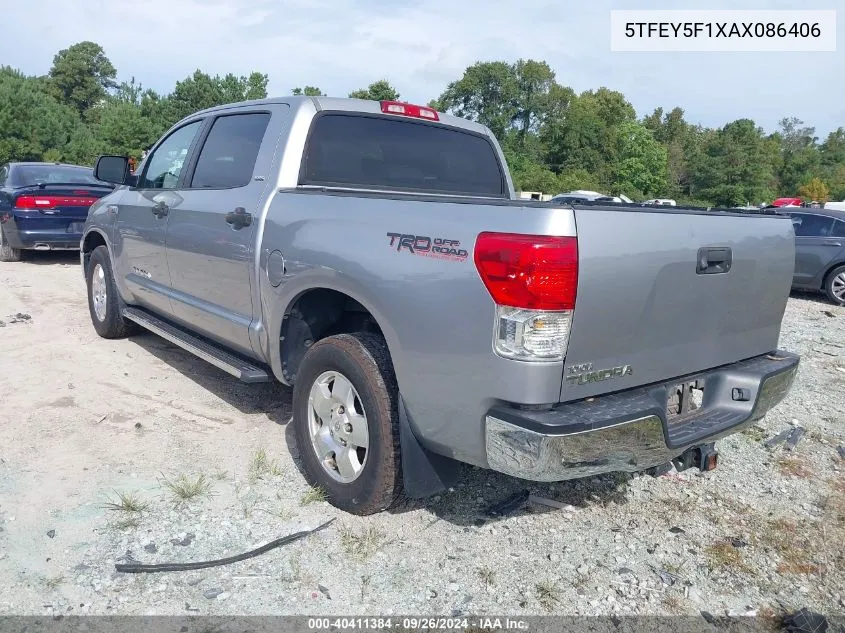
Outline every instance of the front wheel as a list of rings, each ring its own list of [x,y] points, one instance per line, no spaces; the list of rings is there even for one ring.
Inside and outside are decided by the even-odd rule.
[[[120,312],[119,297],[112,270],[108,249],[104,246],[98,246],[91,253],[86,272],[88,295],[89,310],[93,326],[100,337],[112,339],[126,337],[135,330],[133,323],[124,319]]]
[[[340,509],[358,515],[367,515],[387,509],[394,503],[402,488],[399,440],[398,389],[386,344],[380,336],[362,333],[331,336],[321,340],[308,349],[298,369],[293,396],[293,421],[296,440],[306,477],[311,485],[323,488],[330,503]]]
[[[16,262],[21,261],[21,250],[10,246],[5,236],[2,226],[0,226],[0,262]]]
[[[825,285],[825,291],[828,298],[833,302],[839,305],[845,305],[845,266],[841,266],[831,271],[827,277]]]

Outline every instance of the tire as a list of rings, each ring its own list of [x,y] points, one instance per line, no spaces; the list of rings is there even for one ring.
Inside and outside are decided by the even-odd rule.
[[[98,246],[92,252],[87,265],[86,275],[89,311],[94,328],[100,337],[110,339],[123,338],[136,331],[134,324],[123,318],[120,312],[120,299],[114,279],[108,251],[105,246]]]
[[[368,515],[390,508],[402,491],[398,406],[398,388],[385,341],[379,336],[366,333],[332,335],[322,339],[308,349],[298,369],[293,393],[294,433],[306,478],[312,486],[320,486],[326,493],[329,504],[355,515]],[[345,389],[344,380],[351,386],[351,390]],[[365,437],[366,447],[362,446]]]
[[[10,246],[3,232],[2,226],[0,226],[0,262],[17,262],[21,261],[21,249],[13,248]]]
[[[838,305],[845,305],[845,266],[840,266],[831,271],[826,277],[824,289],[829,300]]]

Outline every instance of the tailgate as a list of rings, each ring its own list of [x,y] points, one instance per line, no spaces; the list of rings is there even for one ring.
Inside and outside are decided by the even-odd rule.
[[[578,291],[562,381],[561,401],[568,401],[674,378],[770,352],[777,347],[781,322],[790,290],[794,264],[794,241],[792,225],[788,217],[695,212],[679,210],[626,210],[593,208],[575,210],[579,256]],[[730,266],[719,262],[730,254]]]

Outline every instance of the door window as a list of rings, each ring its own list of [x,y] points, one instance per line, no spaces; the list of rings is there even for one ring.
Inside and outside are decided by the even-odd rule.
[[[831,236],[841,238],[845,237],[845,221],[837,220],[835,222],[833,230]]]
[[[195,121],[178,129],[165,139],[146,160],[146,167],[138,185],[142,189],[175,189],[191,146],[199,131],[202,121]]]
[[[250,113],[217,117],[201,150],[191,182],[191,188],[234,188],[246,186],[252,179],[259,150],[270,119],[270,113]]]
[[[796,237],[822,237],[829,236],[832,232],[834,220],[832,218],[811,214],[791,214],[794,230]]]

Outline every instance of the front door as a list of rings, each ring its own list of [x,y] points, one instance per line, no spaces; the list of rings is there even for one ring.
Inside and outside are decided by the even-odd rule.
[[[185,177],[185,186],[180,190],[181,204],[170,213],[167,237],[167,255],[173,292],[172,297],[175,318],[214,340],[247,355],[253,355],[249,332],[254,313],[251,282],[256,228],[260,221],[260,204],[269,185],[267,177],[278,134],[274,134],[275,126],[268,132],[271,115],[268,111],[239,111],[216,116],[200,143],[201,149]]]
[[[116,239],[114,245],[116,274],[131,295],[130,302],[147,308],[166,316],[171,315],[172,309],[169,295],[171,284],[166,256],[165,241],[170,210],[179,206],[182,169],[199,135],[203,121],[197,120],[175,130],[156,147],[148,158],[137,185],[122,192],[117,201]]]

